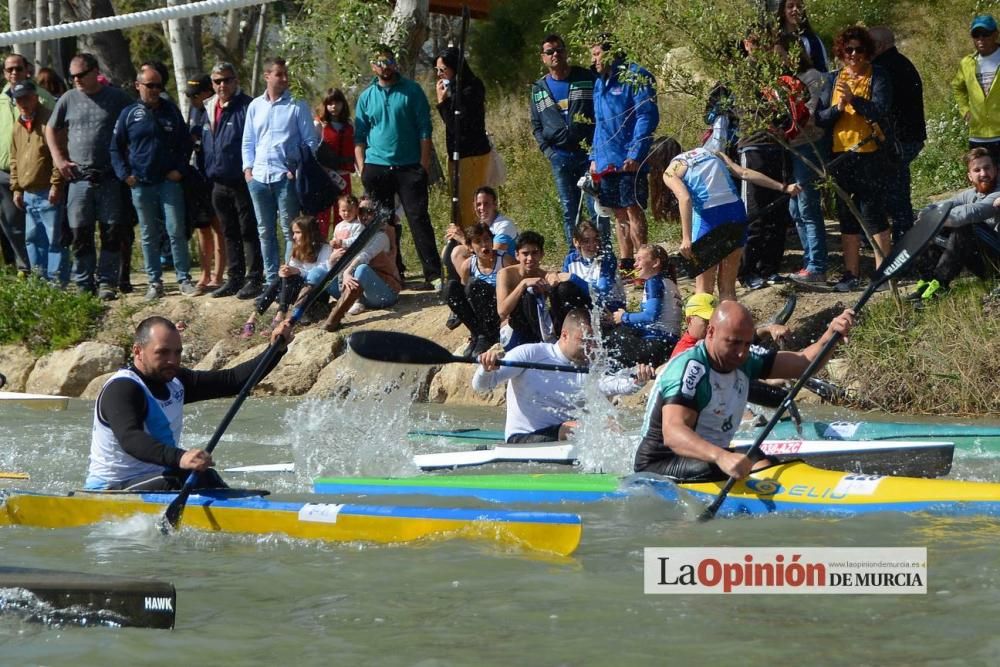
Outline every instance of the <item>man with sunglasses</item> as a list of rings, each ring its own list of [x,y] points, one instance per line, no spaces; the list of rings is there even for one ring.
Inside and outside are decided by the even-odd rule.
[[[263,287],[263,264],[257,224],[252,201],[242,169],[242,141],[248,108],[253,99],[241,90],[234,66],[226,61],[213,66],[210,76],[215,95],[205,102],[205,124],[202,130],[202,151],[205,173],[212,185],[212,206],[222,223],[226,241],[227,281],[219,288],[210,295],[216,298],[236,295],[238,299],[251,299],[261,294]]]
[[[993,15],[984,14],[975,16],[971,24],[970,30],[976,52],[963,58],[960,63],[958,71],[951,83],[954,95],[960,112],[969,126],[969,148],[983,147],[989,150],[995,161],[1000,161],[1000,86],[996,94],[992,92],[1000,63],[1000,51],[998,47],[998,25]]]
[[[7,261],[14,263],[18,272],[26,274],[30,269],[30,259],[27,252],[25,234],[25,216],[23,211],[15,205],[10,185],[10,165],[12,137],[20,116],[12,96],[12,89],[16,84],[29,78],[32,72],[30,63],[20,54],[13,53],[6,56],[3,61],[5,83],[2,92],[4,97],[0,101],[0,234],[5,242],[4,256]],[[55,100],[49,92],[37,86],[37,94],[40,105],[51,111],[55,104]]]
[[[110,148],[114,126],[121,111],[133,101],[121,88],[103,84],[98,80],[99,70],[97,59],[90,53],[78,53],[70,61],[69,78],[75,87],[57,101],[44,134],[56,167],[69,182],[66,205],[71,233],[73,261],[71,279],[81,291],[96,293],[103,301],[116,299],[115,285],[119,282],[119,264],[121,257],[121,242],[128,220],[124,212],[122,185],[115,175],[111,161]],[[94,239],[95,229],[99,224],[101,243],[99,261]]]
[[[541,59],[548,72],[532,84],[530,116],[534,138],[550,163],[563,213],[564,234],[567,247],[572,249],[572,238],[580,202],[581,192],[577,184],[590,168],[590,157],[581,144],[592,144],[595,128],[593,94],[596,74],[591,70],[569,65],[565,43],[559,35],[551,34],[543,38],[541,48]],[[592,200],[588,196],[588,206],[592,219],[598,219]]]
[[[441,289],[442,264],[428,210],[428,171],[430,167],[432,129],[429,103],[423,89],[415,82],[400,74],[393,49],[383,44],[377,44],[372,50],[371,68],[374,75],[371,84],[359,96],[355,111],[355,161],[366,191],[380,208],[393,210],[397,195],[405,212],[424,276],[424,282],[418,288],[424,290]]]
[[[125,108],[118,117],[111,144],[111,157],[115,173],[128,187],[139,221],[142,251],[149,285],[145,300],[152,301],[163,296],[162,271],[160,248],[164,224],[169,239],[177,281],[182,295],[193,296],[197,290],[190,278],[190,260],[186,233],[184,192],[181,182],[187,169],[192,149],[191,137],[179,108],[168,98],[163,97],[163,79],[151,62],[140,66],[135,85],[139,93],[139,100]]]

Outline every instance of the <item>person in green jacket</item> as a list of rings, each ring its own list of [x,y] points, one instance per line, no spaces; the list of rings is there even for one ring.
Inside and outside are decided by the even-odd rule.
[[[957,73],[951,84],[959,110],[969,127],[969,148],[983,147],[989,150],[995,161],[1000,161],[1000,88],[995,95],[992,90],[1000,64],[1000,51],[998,47],[998,25],[993,15],[983,14],[973,18],[970,29],[976,52],[962,59]]]

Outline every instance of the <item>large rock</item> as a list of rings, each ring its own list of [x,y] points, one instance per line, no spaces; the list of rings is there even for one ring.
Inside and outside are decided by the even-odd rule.
[[[352,353],[339,355],[319,373],[308,395],[323,398],[346,395],[349,391],[361,394],[368,392],[377,392],[386,393],[393,390],[402,389],[409,391],[417,400],[426,400],[428,390],[435,372],[435,367],[380,363],[363,359]]]
[[[302,395],[313,387],[321,371],[344,350],[344,338],[339,335],[333,335],[321,329],[314,328],[299,332],[276,368],[257,384],[257,392],[266,395]]]
[[[444,366],[431,380],[428,396],[430,402],[442,403],[493,406],[500,406],[505,404],[506,383],[496,388],[488,394],[480,394],[474,391],[471,386],[471,380],[477,366],[473,364],[453,363]]]
[[[96,400],[100,392],[104,385],[115,372],[109,372],[95,377],[87,386],[84,391],[80,394],[79,399]]]
[[[0,346],[0,371],[7,377],[7,382],[3,389],[4,391],[23,392],[31,372],[36,363],[36,358],[26,347],[15,345]]]
[[[240,348],[233,342],[227,339],[223,339],[218,341],[198,362],[193,368],[193,370],[205,371],[210,370],[217,370],[225,367],[228,361],[234,357]]]
[[[93,379],[98,376],[112,372],[121,366],[125,360],[125,351],[120,347],[104,343],[84,342],[70,349],[53,352],[39,359],[31,372],[26,385],[26,391],[30,393],[75,396],[79,396]]]

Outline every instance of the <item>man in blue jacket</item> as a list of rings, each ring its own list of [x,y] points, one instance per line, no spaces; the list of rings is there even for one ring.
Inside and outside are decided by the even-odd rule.
[[[171,100],[162,96],[163,88],[162,77],[152,64],[147,63],[140,67],[136,83],[140,100],[123,109],[117,120],[111,142],[111,160],[117,177],[128,186],[139,219],[142,252],[149,285],[145,298],[149,302],[163,296],[162,272],[160,250],[164,223],[169,238],[179,289],[182,295],[192,296],[198,291],[190,279],[190,265],[185,220],[184,196],[181,181],[189,162],[192,146],[191,138],[181,112]]]
[[[567,248],[573,248],[572,239],[581,193],[577,183],[587,172],[590,162],[588,154],[582,143],[592,144],[594,132],[594,116],[593,95],[595,75],[591,70],[569,65],[565,43],[559,35],[551,34],[542,39],[541,58],[549,72],[532,84],[530,116],[534,138],[550,163],[563,212],[564,232]],[[597,219],[592,200],[588,202],[592,218]]]
[[[206,119],[202,132],[202,153],[205,175],[212,185],[212,206],[223,225],[223,231],[226,241],[227,281],[210,295],[217,298],[236,295],[240,299],[253,299],[263,291],[263,264],[257,224],[249,189],[242,170],[242,143],[247,111],[252,98],[241,90],[234,66],[227,62],[219,62],[212,68],[210,76],[215,95],[205,102]]]
[[[628,270],[633,268],[635,251],[647,242],[647,225],[644,211],[648,198],[648,168],[645,164],[659,119],[654,77],[636,64],[627,65],[621,55],[612,54],[611,36],[604,33],[591,48],[593,66],[598,76],[593,88],[595,127],[590,156],[592,173],[603,174],[599,182],[599,202],[614,211],[619,249],[619,261],[622,268]]]

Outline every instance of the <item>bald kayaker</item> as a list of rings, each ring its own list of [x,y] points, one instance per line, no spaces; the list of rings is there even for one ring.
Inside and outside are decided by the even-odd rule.
[[[770,351],[752,345],[755,329],[752,316],[745,307],[734,301],[722,301],[714,311],[709,321],[705,339],[669,362],[658,378],[649,397],[642,431],[643,437],[635,457],[635,472],[652,472],[683,481],[712,481],[733,477],[741,479],[747,476],[753,467],[766,465],[766,460],[755,464],[745,455],[728,449],[746,407],[750,380],[774,378],[798,378],[836,332],[846,336],[853,326],[853,311],[848,309],[833,319],[821,338],[800,352]]]
[[[184,405],[198,401],[233,396],[239,392],[265,354],[230,369],[211,371],[194,371],[180,366],[182,347],[181,336],[175,324],[166,318],[155,316],[143,320],[135,330],[130,364],[116,372],[102,387],[95,406],[89,469],[85,488],[99,490],[157,491],[180,489],[191,470],[201,473],[196,488],[224,487],[225,483],[212,468],[212,457],[202,449],[183,450],[180,446]],[[289,344],[293,337],[291,326],[286,320],[274,328],[271,335],[272,343],[280,338]],[[267,371],[271,371],[282,355],[283,351]]]
[[[560,372],[498,366],[499,355],[495,347],[479,355],[480,366],[473,375],[472,386],[475,391],[485,393],[507,381],[505,441],[509,443],[522,443],[566,440],[577,425],[575,418],[582,405],[585,373]],[[589,312],[579,307],[570,311],[565,317],[559,339],[556,343],[531,343],[518,346],[504,356],[504,360],[561,365],[586,366],[589,362],[589,352],[595,342]],[[600,378],[599,385],[605,396],[631,394],[639,391],[654,375],[654,368],[641,363],[635,368]]]

